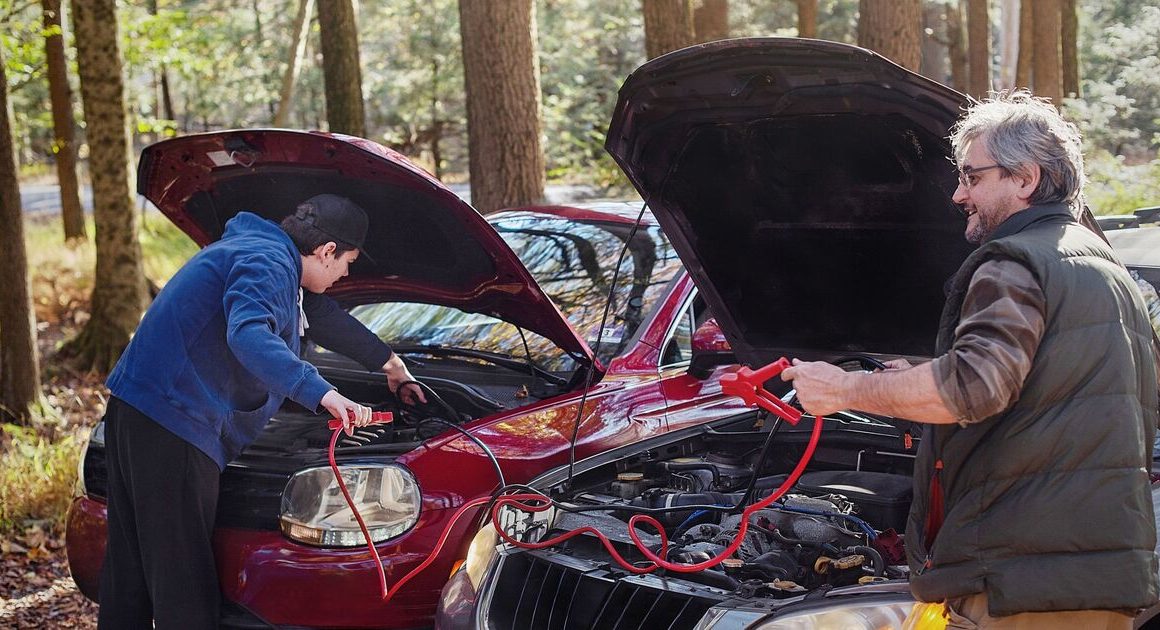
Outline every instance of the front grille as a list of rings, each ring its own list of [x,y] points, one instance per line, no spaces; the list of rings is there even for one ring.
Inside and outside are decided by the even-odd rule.
[[[489,627],[495,630],[585,630],[592,628],[618,630],[639,629],[692,629],[706,612],[725,597],[709,593],[697,594],[666,589],[659,584],[652,585],[601,569],[584,571],[540,556],[539,552],[514,553],[504,558],[487,612]]]

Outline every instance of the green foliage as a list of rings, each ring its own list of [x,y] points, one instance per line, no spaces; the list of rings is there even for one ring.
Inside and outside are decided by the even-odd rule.
[[[29,521],[47,521],[57,530],[62,524],[72,497],[77,475],[79,456],[87,433],[71,433],[57,437],[48,437],[38,429],[8,424],[0,425],[0,435],[4,436],[5,445],[0,448],[0,538],[5,538],[24,528]]]
[[[1083,23],[1080,28],[1083,99],[1070,99],[1066,103],[1068,113],[1084,132],[1090,149],[1100,149],[1129,157],[1129,163],[1148,159],[1160,149],[1160,38],[1160,7],[1124,0],[1082,3]]]
[[[1106,151],[1098,150],[1089,153],[1086,163],[1089,181],[1086,190],[1088,204],[1095,214],[1130,214],[1133,210],[1144,207],[1160,205],[1160,154],[1148,163],[1128,164],[1123,156],[1114,156]]]

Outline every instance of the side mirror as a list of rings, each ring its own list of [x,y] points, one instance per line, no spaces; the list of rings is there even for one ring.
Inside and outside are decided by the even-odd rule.
[[[709,318],[696,329],[691,340],[692,356],[688,372],[694,377],[700,379],[708,378],[715,367],[736,363],[737,359],[715,318]]]

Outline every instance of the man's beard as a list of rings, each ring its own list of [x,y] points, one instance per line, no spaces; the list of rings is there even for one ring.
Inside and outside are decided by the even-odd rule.
[[[968,242],[974,245],[979,245],[986,241],[1005,220],[1014,213],[1008,213],[1001,203],[987,212],[980,212],[976,205],[973,215],[976,219],[975,225],[966,232],[965,237]]]

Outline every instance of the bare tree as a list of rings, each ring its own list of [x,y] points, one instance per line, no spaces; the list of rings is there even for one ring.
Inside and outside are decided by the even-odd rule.
[[[949,71],[948,63],[949,59],[945,27],[946,14],[944,2],[926,2],[923,6],[923,32],[921,62],[919,73],[940,82],[946,83]]]
[[[952,87],[961,92],[967,92],[969,88],[968,65],[968,53],[965,45],[966,37],[960,2],[953,0],[945,5],[947,42],[950,63]]]
[[[53,148],[60,191],[62,220],[65,240],[86,239],[86,230],[83,210],[80,199],[77,172],[77,153],[75,141],[75,122],[73,112],[72,96],[67,74],[67,63],[64,50],[60,0],[42,0],[42,7],[48,80],[53,121],[54,139]]]
[[[1020,0],[1019,29],[1019,46],[1016,66],[1015,87],[1029,88],[1031,85],[1035,42],[1033,25],[1034,18],[1031,0]]]
[[[1005,88],[1014,87],[1019,44],[1019,0],[1001,0],[1000,29],[1000,57],[999,86]]]
[[[539,202],[543,196],[545,162],[540,141],[541,105],[534,5],[532,0],[508,0],[492,3],[462,0],[459,4],[460,23],[467,104],[469,163],[472,202],[479,211],[486,214],[506,207]]]
[[[1077,4],[1076,0],[1062,0],[1061,26],[1062,83],[1064,96],[1075,97],[1081,96],[1077,43],[1078,25]]]
[[[352,0],[318,0],[318,13],[324,77],[327,118],[330,131],[362,137],[366,133],[356,21]]]
[[[81,333],[62,348],[62,354],[76,358],[80,367],[104,372],[111,369],[127,344],[146,305],[147,296],[138,238],[139,222],[132,198],[132,175],[120,50],[114,0],[72,0],[78,65],[89,152],[94,208],[96,263],[90,318]]]
[[[287,67],[283,75],[279,101],[273,122],[275,127],[285,127],[293,106],[293,95],[298,73],[305,56],[311,16],[313,0],[299,0],[298,12],[296,17],[291,35],[291,42],[288,48],[288,57]]]
[[[968,0],[968,13],[967,20],[968,24],[969,78],[969,91],[973,96],[980,97],[985,96],[991,88],[991,74],[990,21],[988,13],[988,0]]]
[[[1058,106],[1062,97],[1061,20],[1060,0],[1034,0],[1033,5],[1034,38],[1033,77],[1034,92],[1039,96],[1050,98],[1053,104]]]
[[[796,0],[798,19],[798,36],[804,38],[817,38],[817,19],[818,9],[817,0]]]
[[[694,31],[694,38],[696,42],[709,42],[729,38],[729,19],[728,0],[698,0],[693,13]]]
[[[651,59],[671,51],[686,47],[696,42],[693,21],[691,0],[642,0],[642,11],[644,20],[646,51],[647,58]]]
[[[860,0],[860,14],[858,26],[858,42],[860,46],[873,50],[908,69],[917,70],[920,64],[921,50],[921,21],[920,0]]]
[[[2,47],[0,47],[0,251],[4,252],[0,257],[0,421],[21,423],[27,420],[32,406],[40,397],[39,365],[23,228],[23,221],[7,94],[7,82]]]

